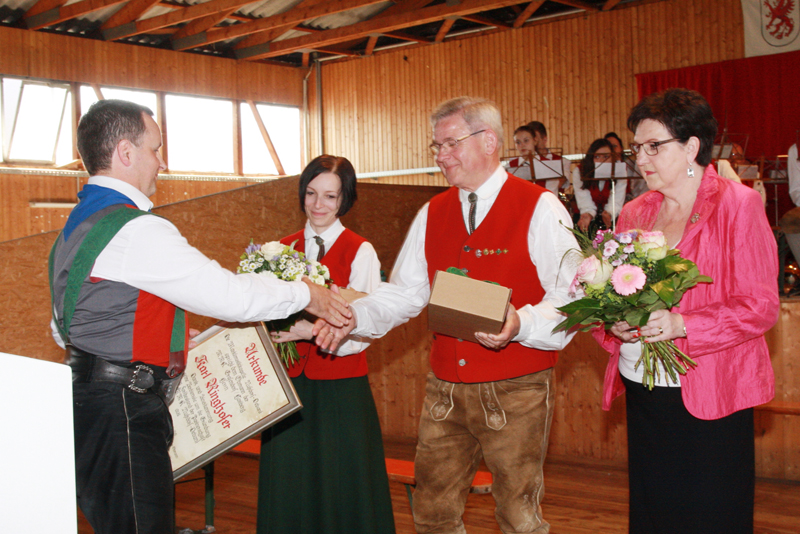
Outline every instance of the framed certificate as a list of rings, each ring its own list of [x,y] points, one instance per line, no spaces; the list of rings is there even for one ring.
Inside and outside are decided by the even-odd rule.
[[[201,343],[189,352],[185,372],[170,408],[174,426],[174,439],[170,451],[174,481],[212,461],[234,447],[303,407],[263,324],[241,324],[219,323],[194,338]]]

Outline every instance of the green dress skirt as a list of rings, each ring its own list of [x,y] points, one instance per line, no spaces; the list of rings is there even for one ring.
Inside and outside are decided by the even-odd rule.
[[[257,522],[257,534],[394,534],[395,530],[379,421],[367,376],[334,380],[311,380],[302,375],[292,380],[303,406],[301,410],[262,433]]]

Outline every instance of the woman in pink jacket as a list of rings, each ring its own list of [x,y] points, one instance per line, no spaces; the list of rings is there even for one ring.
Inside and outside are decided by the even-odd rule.
[[[758,194],[745,186],[720,178],[709,163],[717,126],[709,105],[699,93],[683,89],[673,89],[646,97],[632,109],[627,125],[635,134],[631,147],[650,191],[624,206],[617,228],[663,231],[670,248],[678,248],[686,258],[696,262],[701,273],[714,279],[687,291],[678,307],[654,312],[645,327],[633,328],[625,322],[615,324],[609,331],[597,330],[594,335],[611,354],[605,378],[603,406],[607,410],[615,397],[626,392],[628,438],[631,533],[753,533],[754,443],[753,407],[774,397],[774,378],[764,334],[775,324],[779,311],[776,244]],[[634,367],[641,353],[641,342],[672,340],[698,364],[674,385],[662,371],[662,379],[651,392],[642,385],[643,366]]]

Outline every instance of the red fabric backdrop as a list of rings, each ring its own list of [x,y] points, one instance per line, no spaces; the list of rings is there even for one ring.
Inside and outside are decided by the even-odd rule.
[[[639,98],[668,88],[681,87],[697,90],[708,100],[719,123],[721,133],[724,127],[731,134],[750,134],[745,156],[752,161],[764,155],[770,160],[779,154],[786,154],[789,147],[797,141],[800,124],[800,51],[786,53],[734,60],[670,70],[640,74],[636,75]],[[788,208],[793,207],[790,200],[786,207],[782,197],[787,197],[785,185],[778,192],[781,215]],[[768,205],[767,210],[770,220],[774,218],[774,207]],[[766,186],[770,197],[774,195],[772,186]]]

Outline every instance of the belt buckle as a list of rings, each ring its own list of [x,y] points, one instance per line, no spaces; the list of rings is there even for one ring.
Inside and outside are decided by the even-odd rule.
[[[129,383],[128,388],[135,392],[140,393],[146,393],[148,388],[141,388],[135,385],[138,379],[140,371],[146,371],[149,375],[153,376],[153,370],[149,367],[145,365],[141,364],[136,366],[134,370],[132,375],[130,385]]]

